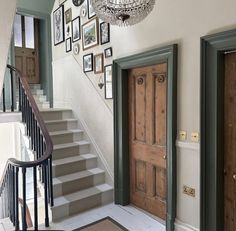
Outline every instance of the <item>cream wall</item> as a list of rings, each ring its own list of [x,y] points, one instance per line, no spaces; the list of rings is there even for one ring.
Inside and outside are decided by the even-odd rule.
[[[178,104],[178,130],[183,130],[187,131],[187,142],[177,142],[177,152],[178,172],[177,177],[178,181],[177,200],[177,230],[195,230],[199,229],[199,213],[200,165],[199,145],[191,143],[190,136],[191,132],[199,132],[200,115],[200,37],[217,32],[236,28],[236,0],[230,0],[225,1],[219,0],[201,0],[197,1],[187,0],[181,0],[177,1],[169,0],[158,0],[152,13],[142,22],[132,27],[124,28],[111,26],[111,43],[104,46],[100,46],[85,52],[81,51],[79,55],[74,58],[72,53],[65,53],[65,43],[53,47],[54,97],[54,103],[58,106],[70,106],[74,111],[86,124],[92,136],[101,150],[110,170],[113,171],[113,149],[112,100],[104,100],[104,93],[97,86],[99,75],[90,74],[86,76],[81,72],[82,56],[87,53],[98,53],[107,47],[112,46],[115,59],[170,44],[177,43],[179,47],[178,64],[178,94],[177,98]],[[188,185],[196,189],[196,198],[186,196],[182,192],[182,188],[184,184]],[[73,17],[79,15],[79,8],[73,7]],[[70,1],[65,2],[65,9],[71,7]],[[54,9],[58,6],[58,0],[55,2]],[[113,60],[106,60],[108,64]]]
[[[16,0],[7,1],[7,5],[5,0],[0,0],[0,6],[1,4],[0,11],[0,31],[1,29],[0,36],[0,89],[2,89],[2,85],[5,72],[7,59],[11,38],[12,26],[15,13],[16,5]]]

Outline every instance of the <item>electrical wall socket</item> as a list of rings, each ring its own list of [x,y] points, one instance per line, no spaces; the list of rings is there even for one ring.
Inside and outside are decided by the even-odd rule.
[[[185,131],[180,131],[179,134],[179,140],[182,141],[186,141],[187,137],[187,132]]]
[[[183,187],[183,193],[189,196],[195,197],[195,189],[185,185]]]

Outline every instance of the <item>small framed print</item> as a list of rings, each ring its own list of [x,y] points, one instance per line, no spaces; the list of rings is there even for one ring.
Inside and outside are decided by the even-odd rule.
[[[100,41],[101,45],[105,44],[109,42],[110,42],[110,27],[109,23],[103,22],[100,25]]]
[[[87,0],[87,7],[88,15],[88,19],[90,19],[96,15],[96,14],[92,6],[92,0]]]
[[[91,53],[83,56],[83,71],[85,72],[89,72],[93,71],[93,54]]]
[[[65,11],[65,19],[67,25],[70,21],[71,23],[72,17],[72,10],[70,7],[69,9]]]
[[[112,47],[110,47],[104,50],[105,58],[113,57],[112,56]]]
[[[113,98],[112,87],[112,65],[108,65],[104,67],[104,74],[105,90],[105,99],[111,99]]]
[[[71,38],[72,37],[66,39],[66,52],[70,52],[72,49],[72,45]]]
[[[103,64],[104,66],[103,54],[101,53],[102,54],[98,54],[94,56],[94,73],[96,74],[103,73]]]
[[[95,18],[82,25],[82,38],[83,50],[85,50],[95,46],[99,44],[98,37],[98,20],[99,19]]]
[[[53,13],[53,22],[54,40],[54,44],[55,46],[63,42],[64,42],[65,38],[64,31],[64,5],[61,5],[60,7],[56,9]]]
[[[81,39],[81,35],[80,22],[80,16],[76,17],[74,20],[73,18],[72,25],[72,41],[75,42]]]

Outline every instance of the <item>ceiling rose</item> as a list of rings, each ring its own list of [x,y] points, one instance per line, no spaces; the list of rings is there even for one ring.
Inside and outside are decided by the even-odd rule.
[[[155,2],[155,0],[92,0],[92,5],[96,13],[100,19],[113,25],[124,26],[134,25],[134,24],[138,23],[144,19],[152,10],[154,6]]]

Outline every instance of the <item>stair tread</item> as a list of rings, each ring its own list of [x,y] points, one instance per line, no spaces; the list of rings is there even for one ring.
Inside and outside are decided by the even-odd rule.
[[[103,170],[99,168],[92,168],[94,169],[85,170],[76,172],[76,173],[69,174],[61,176],[54,178],[53,179],[53,185],[61,184],[67,182],[73,181],[74,180],[83,178],[88,176],[92,176],[98,174],[104,173],[104,170]]]
[[[85,145],[90,144],[88,141],[82,140],[83,141],[79,141],[70,143],[58,144],[54,145],[54,150],[64,148],[72,147],[81,145]]]
[[[95,158],[97,157],[93,154],[80,154],[82,155],[75,156],[64,158],[63,159],[53,160],[52,164],[53,166],[57,166],[66,164],[79,161],[84,160]]]
[[[79,133],[83,132],[83,130],[79,129],[70,129],[68,130],[63,130],[57,131],[49,132],[50,136],[63,135],[64,134]]]
[[[53,123],[66,122],[77,121],[77,119],[71,118],[65,118],[67,119],[53,120],[47,120],[43,121],[46,123],[44,124],[48,124],[51,123],[49,124]]]
[[[87,198],[94,195],[99,194],[106,191],[112,190],[112,188],[110,185],[106,184],[101,184],[83,190],[62,196],[58,197],[54,199],[54,207],[52,207],[52,209],[57,207],[58,206],[64,205],[74,201],[76,201]]]
[[[58,112],[63,111],[61,112],[69,111],[73,111],[71,109],[57,108],[51,108],[47,109],[42,109],[41,112]]]

